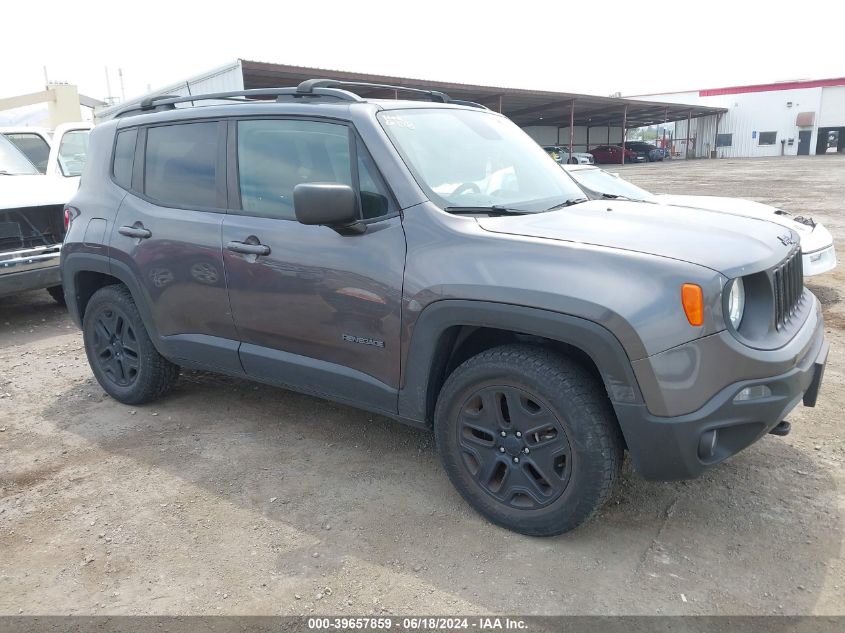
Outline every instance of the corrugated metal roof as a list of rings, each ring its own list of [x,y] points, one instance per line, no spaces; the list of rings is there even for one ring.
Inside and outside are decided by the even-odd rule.
[[[486,86],[316,68],[244,60],[240,60],[243,72],[245,89],[290,86],[314,77],[395,85],[403,87],[437,90],[448,93],[450,97],[476,102],[503,113],[520,126],[539,125],[553,125],[568,126],[570,119],[570,108],[574,105],[574,119],[577,126],[592,126],[621,125],[624,112],[627,105],[627,128],[712,115],[725,111],[724,109],[698,105],[676,104],[571,93]],[[390,98],[395,95],[391,91],[355,88],[354,91],[364,97],[379,98]]]

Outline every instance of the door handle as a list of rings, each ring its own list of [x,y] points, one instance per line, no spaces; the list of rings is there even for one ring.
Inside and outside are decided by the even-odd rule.
[[[237,253],[260,256],[265,256],[270,254],[271,250],[269,246],[261,244],[253,244],[236,241],[229,241],[226,246],[227,250]]]
[[[141,239],[146,239],[151,237],[151,231],[144,228],[139,222],[137,226],[123,226],[119,227],[118,232],[122,235],[129,237]]]

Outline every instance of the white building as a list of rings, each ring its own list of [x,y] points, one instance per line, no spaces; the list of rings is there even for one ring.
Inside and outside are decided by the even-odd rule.
[[[692,120],[690,130],[690,156],[709,157],[714,150],[717,157],[750,157],[792,155],[811,155],[845,151],[845,77],[829,79],[798,81],[633,96],[628,98],[726,108],[727,112],[723,115]],[[678,121],[675,125],[674,139],[685,139],[687,135],[687,121]]]

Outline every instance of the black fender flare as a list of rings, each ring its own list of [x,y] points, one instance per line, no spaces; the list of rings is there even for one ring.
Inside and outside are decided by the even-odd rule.
[[[158,351],[164,355],[161,346],[161,339],[150,309],[150,298],[138,282],[127,265],[101,254],[78,252],[64,256],[61,263],[62,281],[66,297],[72,298],[67,305],[71,318],[81,329],[83,316],[79,309],[79,299],[77,285],[77,277],[80,272],[97,272],[113,277],[126,286],[129,290],[141,315],[142,320],[151,340]]]
[[[432,366],[439,361],[436,354],[442,354],[441,338],[454,326],[473,326],[495,328],[521,334],[538,336],[567,344],[579,349],[590,357],[598,369],[613,404],[641,404],[643,400],[630,360],[622,345],[613,333],[597,323],[583,318],[541,309],[494,302],[446,299],[429,304],[420,314],[413,327],[410,344],[404,360],[401,384],[398,396],[398,411],[400,418],[418,423],[430,423],[429,414],[432,395],[429,388]]]

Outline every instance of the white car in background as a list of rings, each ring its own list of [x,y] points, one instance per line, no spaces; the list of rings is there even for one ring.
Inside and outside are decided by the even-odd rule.
[[[68,219],[64,206],[76,192],[87,154],[88,136],[92,125],[87,123],[71,123],[58,126],[53,134],[38,128],[0,128],[0,297],[25,291],[45,288],[60,304],[64,301],[59,272],[59,257]]]
[[[578,164],[593,165],[595,162],[592,154],[583,152],[574,152],[570,155],[568,148],[560,146],[544,146],[543,149],[556,161],[561,164]]]
[[[794,215],[778,208],[749,200],[730,197],[653,194],[623,179],[617,175],[595,167],[576,165],[560,165],[590,197],[621,198],[644,201],[679,207],[697,208],[717,212],[768,220],[793,230],[800,236],[804,277],[818,275],[834,269],[838,263],[831,233],[821,224],[806,215]]]

